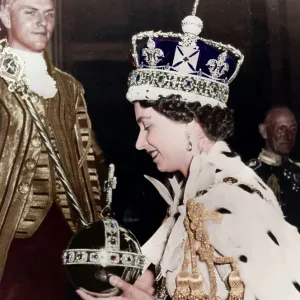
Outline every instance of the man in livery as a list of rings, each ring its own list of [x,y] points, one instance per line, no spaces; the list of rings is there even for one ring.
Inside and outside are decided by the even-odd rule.
[[[259,125],[259,131],[265,142],[265,146],[260,153],[257,159],[251,159],[248,163],[273,191],[277,198],[285,215],[288,222],[300,229],[300,220],[299,216],[300,210],[300,164],[288,158],[294,146],[297,132],[297,122],[294,114],[287,106],[273,106],[267,113],[264,122]]]
[[[99,219],[100,189],[92,147],[91,125],[88,115],[82,85],[71,76],[54,67],[48,58],[45,49],[51,37],[55,21],[55,12],[53,0],[4,0],[1,4],[1,20],[7,30],[7,39],[0,41],[0,169],[0,296],[1,300],[29,299],[33,300],[48,299],[67,299],[67,279],[61,264],[61,254],[78,224],[78,220],[68,206],[66,193],[61,181],[57,175],[52,161],[29,112],[24,104],[22,97],[11,89],[7,79],[13,74],[26,77],[30,93],[36,96],[31,100],[33,104],[71,183],[75,193],[90,221]],[[20,67],[16,60],[23,62]]]

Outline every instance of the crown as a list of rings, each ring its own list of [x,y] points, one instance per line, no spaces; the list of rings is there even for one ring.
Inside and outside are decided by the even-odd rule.
[[[129,76],[127,98],[131,102],[139,100],[158,100],[160,96],[165,97],[175,93],[181,95],[183,100],[187,102],[193,102],[198,101],[203,105],[210,104],[212,107],[218,105],[225,108],[229,95],[229,85],[236,77],[243,62],[244,57],[240,51],[232,46],[199,37],[203,27],[203,22],[196,16],[196,12],[199,0],[195,0],[194,6],[192,14],[183,19],[182,24],[183,33],[164,32],[160,31],[156,32],[152,31],[140,32],[132,37],[132,43],[133,47],[132,52],[133,63],[135,68]]]

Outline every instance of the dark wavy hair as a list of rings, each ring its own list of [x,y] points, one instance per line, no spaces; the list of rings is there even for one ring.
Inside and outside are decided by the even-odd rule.
[[[228,108],[222,108],[218,106],[213,107],[209,104],[201,106],[200,102],[187,102],[183,101],[181,96],[173,94],[172,95],[165,97],[160,96],[158,100],[147,100],[139,101],[140,105],[145,108],[151,107],[157,112],[173,121],[184,123],[188,123],[194,120],[198,122],[203,129],[209,139],[214,141],[225,140],[233,134],[234,130],[233,112]]]

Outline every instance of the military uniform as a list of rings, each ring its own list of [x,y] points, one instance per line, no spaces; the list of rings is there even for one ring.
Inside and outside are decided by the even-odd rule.
[[[300,229],[300,164],[286,157],[282,157],[273,153],[267,151],[263,149],[257,159],[253,159],[248,162],[248,166],[255,170],[255,171],[273,191],[277,198],[280,204],[288,222]]]

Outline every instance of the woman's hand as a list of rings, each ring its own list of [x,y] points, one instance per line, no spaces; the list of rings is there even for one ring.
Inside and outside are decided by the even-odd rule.
[[[146,270],[144,274],[138,278],[134,285],[129,284],[120,278],[115,276],[110,277],[110,285],[120,288],[124,293],[120,296],[105,298],[100,298],[103,300],[153,300],[154,286],[153,288],[154,282],[154,278],[152,272]],[[77,294],[84,300],[89,300],[100,299],[95,297],[87,295],[84,291],[78,289]]]

